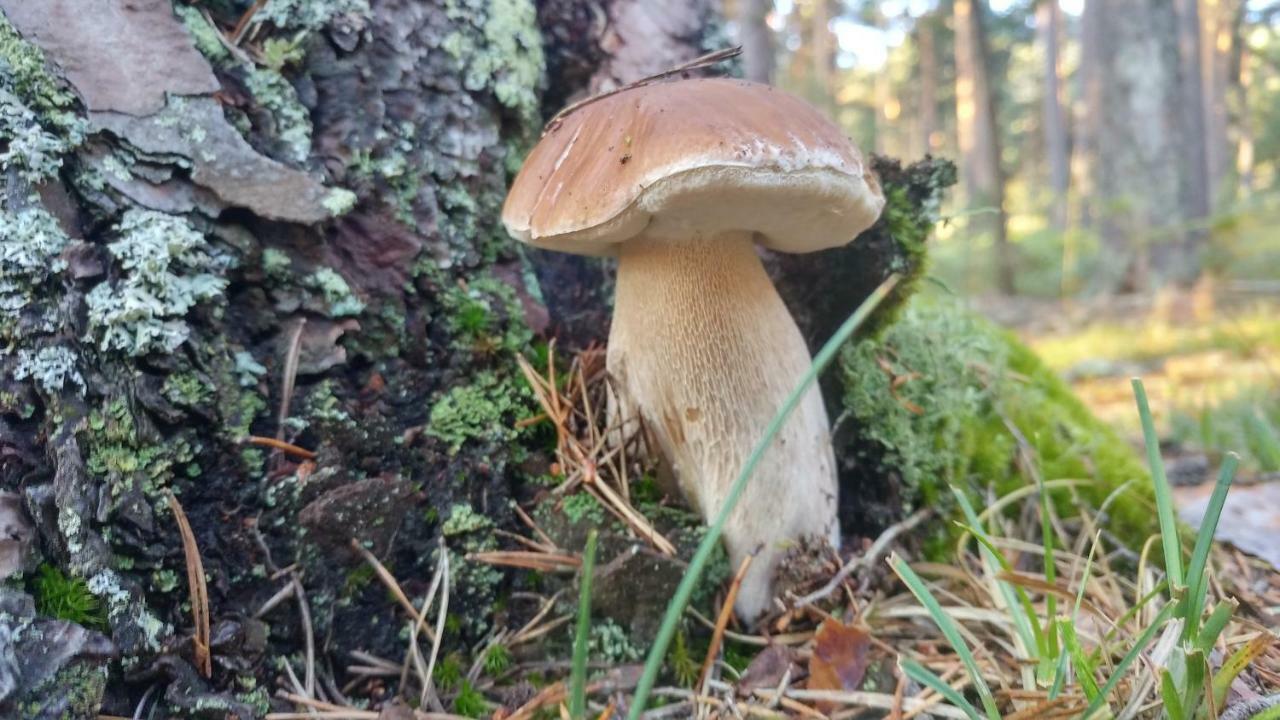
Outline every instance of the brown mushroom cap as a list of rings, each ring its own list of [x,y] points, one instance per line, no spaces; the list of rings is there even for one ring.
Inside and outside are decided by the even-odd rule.
[[[672,235],[711,234],[734,230],[756,232],[759,243],[778,251],[800,253],[845,245],[876,220],[885,202],[878,183],[853,145],[836,126],[804,101],[769,86],[731,79],[696,79],[654,84],[630,89],[588,104],[562,118],[531,151],[505,202],[502,218],[509,232],[523,242],[549,249],[589,255],[612,255],[618,244],[645,231]]]

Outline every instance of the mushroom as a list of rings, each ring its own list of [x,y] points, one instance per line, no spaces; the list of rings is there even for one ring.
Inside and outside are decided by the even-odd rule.
[[[624,418],[641,417],[688,500],[708,519],[715,516],[737,474],[778,408],[812,363],[805,341],[763,268],[755,244],[781,252],[804,253],[845,245],[876,220],[885,202],[877,181],[844,133],[809,104],[768,86],[730,79],[694,79],[634,87],[585,104],[557,120],[530,153],[505,202],[502,218],[511,236],[534,246],[571,253],[618,256],[615,307],[606,358],[616,391],[614,412]],[[774,571],[790,546],[809,536],[839,545],[836,472],[828,421],[819,389],[815,384],[773,442],[723,530],[732,565],[755,553],[735,604],[740,618],[755,619],[771,603]]]

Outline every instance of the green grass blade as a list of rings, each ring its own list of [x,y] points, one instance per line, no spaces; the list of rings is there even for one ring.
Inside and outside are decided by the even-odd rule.
[[[1240,673],[1270,648],[1271,639],[1264,635],[1260,635],[1253,640],[1236,650],[1223,664],[1212,680],[1212,690],[1215,707],[1219,710],[1224,709],[1227,694],[1231,685]]]
[[[910,658],[900,655],[899,666],[907,677],[936,692],[943,697],[954,706],[967,714],[971,720],[981,720],[981,716],[971,703],[960,693],[927,668]]]
[[[1185,711],[1174,681],[1169,671],[1165,669],[1160,671],[1160,686],[1161,698],[1164,704],[1165,716],[1171,718],[1188,718]]]
[[[1165,605],[1154,619],[1150,626],[1143,631],[1123,658],[1116,664],[1110,677],[1100,690],[1100,695],[1092,701],[1082,717],[1091,717],[1098,711],[1138,657],[1146,648],[1159,630],[1165,625],[1172,616],[1177,606],[1177,602],[1172,602]]]
[[[994,697],[980,671],[975,658],[963,637],[958,627],[946,613],[921,579],[910,567],[895,554],[889,561],[890,566],[917,599],[926,609],[964,665],[981,700],[988,719],[999,720],[1000,716]]]
[[[1188,569],[1187,581],[1188,585],[1186,620],[1184,627],[1184,640],[1191,640],[1199,627],[1207,592],[1206,583],[1206,573],[1209,554],[1228,491],[1234,477],[1239,458],[1235,453],[1229,453],[1222,465],[1217,483],[1210,498],[1208,505],[1200,526]]]
[[[1076,670],[1076,678],[1086,698],[1092,702],[1098,700],[1101,694],[1097,684],[1096,675],[1097,668],[1085,652],[1076,635],[1073,622],[1067,618],[1057,619],[1058,631],[1062,639],[1064,648],[1071,657],[1074,666]]]
[[[583,720],[586,715],[586,679],[588,647],[590,634],[592,582],[598,535],[594,529],[589,532],[582,560],[578,617],[573,650],[569,702],[570,717],[574,720]]]
[[[667,609],[658,633],[650,650],[628,714],[629,720],[637,720],[644,710],[681,617],[721,536],[725,522],[733,511],[756,467],[786,421],[819,375],[836,356],[843,345],[896,286],[899,276],[894,274],[884,281],[839,328],[816,355],[810,368],[777,412],[736,478],[688,566]]]
[[[1210,652],[1233,615],[1238,603],[1233,599],[1228,599],[1218,603],[1205,621],[1203,625],[1195,639],[1195,647],[1206,653]]]
[[[1135,394],[1143,430],[1145,444],[1153,481],[1166,570],[1172,590],[1184,586],[1181,550],[1173,505],[1171,489],[1166,476],[1160,451],[1159,443],[1144,386],[1140,378],[1132,378],[1132,386]]]

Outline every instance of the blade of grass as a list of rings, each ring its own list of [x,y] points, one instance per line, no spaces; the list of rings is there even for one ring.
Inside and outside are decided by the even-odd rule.
[[[908,677],[945,698],[950,703],[964,712],[973,720],[981,720],[981,716],[971,703],[960,693],[927,668],[910,658],[900,655],[899,666]]]
[[[1195,639],[1195,646],[1206,653],[1210,652],[1233,615],[1238,605],[1236,600],[1230,598],[1217,604],[1204,623]],[[1200,618],[1193,618],[1195,622]]]
[[[1255,660],[1266,652],[1273,642],[1273,638],[1266,634],[1261,634],[1235,651],[1223,664],[1212,680],[1212,696],[1216,708],[1224,708],[1229,688],[1239,674]]]
[[[1145,389],[1141,379],[1134,377],[1131,382],[1135,394],[1144,435],[1144,440],[1153,481],[1166,570],[1171,588],[1176,589],[1184,585],[1181,550],[1173,505],[1171,489],[1165,473],[1158,440]]]
[[[598,533],[594,529],[589,532],[586,542],[581,570],[579,608],[572,661],[569,707],[570,717],[574,720],[584,720],[586,716],[586,678],[588,647],[590,632],[590,608],[592,589],[592,581],[595,559]]]
[[[844,344],[898,283],[899,276],[895,274],[885,280],[854,312],[839,328],[816,355],[810,368],[779,409],[743,466],[690,562],[668,607],[636,688],[628,715],[629,720],[638,720],[645,708],[647,699],[655,684],[668,648],[675,634],[679,621],[710,558],[722,533],[724,524],[734,509],[756,467],[782,427],[820,373],[835,357]]]
[[[1206,582],[1206,573],[1209,553],[1229,488],[1233,480],[1239,459],[1237,454],[1229,453],[1224,461],[1216,484],[1199,528],[1187,575],[1188,588],[1186,617],[1187,623],[1184,627],[1184,640],[1191,640],[1199,623],[1207,593]]]
[[[1100,690],[1099,696],[1091,702],[1081,717],[1090,718],[1098,711],[1138,657],[1148,646],[1155,635],[1173,615],[1176,608],[1176,603],[1172,602],[1165,605],[1156,616],[1150,626],[1143,631],[1126,654],[1115,666],[1108,680]]]
[[[982,702],[987,717],[993,720],[999,720],[1000,716],[993,694],[982,675],[975,658],[956,625],[916,573],[908,565],[895,554],[889,560],[890,566],[917,599],[926,609],[964,665]]]
[[[997,586],[1030,658],[1044,662],[1049,644],[1041,631],[1034,609],[1029,598],[1023,589],[1002,581],[997,581]],[[989,575],[996,576],[996,567],[1010,573],[1012,569],[1005,557],[992,543],[966,495],[952,484],[951,489],[969,524],[960,526],[975,537],[980,545],[980,552]],[[1034,658],[1029,655],[1035,653]]]
[[[1058,632],[1061,636],[1064,647],[1072,659],[1072,663],[1076,671],[1076,679],[1086,698],[1091,701],[1096,701],[1101,694],[1097,684],[1096,675],[1097,669],[1082,647],[1075,632],[1074,623],[1069,619],[1064,617],[1057,620]]]
[[[1165,669],[1160,671],[1160,690],[1165,712],[1169,718],[1184,718],[1188,717],[1185,712],[1174,681],[1169,671]]]

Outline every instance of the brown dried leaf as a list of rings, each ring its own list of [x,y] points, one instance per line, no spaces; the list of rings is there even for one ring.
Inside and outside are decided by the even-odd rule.
[[[747,696],[759,689],[772,689],[777,687],[790,669],[792,680],[799,679],[804,670],[795,662],[795,653],[791,648],[778,644],[771,644],[758,654],[750,663],[738,682],[737,691],[740,696]]]
[[[809,664],[809,677],[808,689],[845,691],[858,690],[867,671],[870,635],[863,627],[849,626],[829,618],[822,623],[815,636],[813,651]],[[820,702],[818,709],[828,713],[832,708],[824,708]]]

